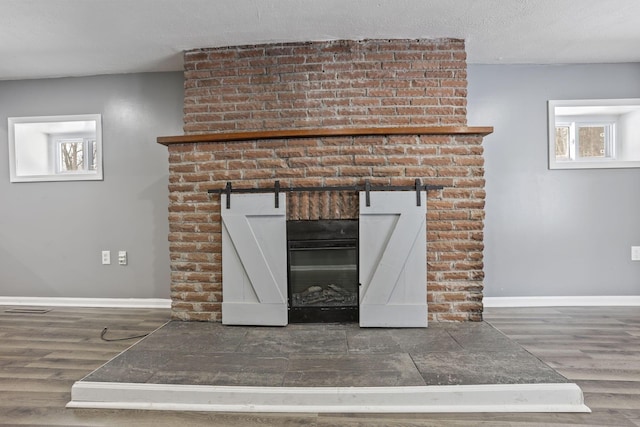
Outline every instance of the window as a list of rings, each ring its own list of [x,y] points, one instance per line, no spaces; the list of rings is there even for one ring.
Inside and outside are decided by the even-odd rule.
[[[614,159],[614,150],[613,139],[614,124],[600,124],[588,123],[586,124],[578,124],[576,134],[577,158],[581,159],[588,158],[594,159],[601,158]]]
[[[55,142],[57,173],[83,173],[96,170],[96,149],[95,138],[75,138],[61,136],[63,137],[56,138]]]
[[[616,100],[549,101],[549,168],[554,169],[601,168],[640,167],[640,99],[622,99]]]
[[[597,122],[574,122],[556,123],[555,132],[555,158],[556,162],[562,162],[590,160],[595,161],[599,159],[608,160],[615,160],[615,122],[609,122],[605,123]]]
[[[101,116],[97,114],[93,115],[26,117],[9,118],[9,149],[11,182],[52,181],[91,180],[102,180]]]
[[[570,145],[571,135],[570,133],[571,125],[562,124],[560,125],[556,125],[555,142],[555,155],[556,161],[563,161],[570,160],[571,157],[570,152]]]

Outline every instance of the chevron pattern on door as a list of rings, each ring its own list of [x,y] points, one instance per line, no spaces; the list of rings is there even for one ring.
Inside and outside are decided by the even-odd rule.
[[[221,211],[222,221],[222,276],[223,286],[222,323],[238,325],[260,325],[283,326],[288,323],[287,296],[286,195],[281,193],[279,208],[274,207],[274,194],[234,194],[231,198],[230,209],[226,208],[226,195],[222,195]]]
[[[360,325],[364,327],[427,327],[426,276],[426,222],[425,191],[421,195],[422,205],[417,207],[416,194],[412,192],[397,191],[399,192],[370,192],[370,206],[366,206],[366,196],[364,192],[360,192],[359,247],[360,308]]]

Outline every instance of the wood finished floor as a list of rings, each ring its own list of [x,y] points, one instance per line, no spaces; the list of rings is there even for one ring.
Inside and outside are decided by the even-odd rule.
[[[486,309],[485,319],[582,388],[585,394],[586,404],[593,410],[593,414],[254,414],[108,410],[71,410],[64,407],[69,400],[71,385],[128,347],[136,341],[105,342],[100,339],[102,328],[109,327],[109,338],[125,337],[150,332],[164,324],[169,318],[168,310],[154,309],[54,308],[45,314],[23,314],[6,312],[10,307],[0,307],[0,425],[135,426],[303,426],[329,427],[431,426],[640,426],[640,307],[613,307]]]

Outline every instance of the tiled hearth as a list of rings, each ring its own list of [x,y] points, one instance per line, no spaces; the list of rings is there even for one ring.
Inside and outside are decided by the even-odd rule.
[[[285,327],[231,327],[213,323],[178,322],[172,321],[73,386],[71,408],[96,408],[162,409],[208,411],[302,412],[587,412],[580,389],[485,322],[437,323],[426,329],[361,329],[352,324],[292,325]]]

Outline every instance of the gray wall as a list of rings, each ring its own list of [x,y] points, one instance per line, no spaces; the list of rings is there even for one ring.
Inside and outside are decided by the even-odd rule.
[[[169,272],[167,204],[168,150],[154,141],[158,135],[182,135],[182,72],[0,82],[0,296],[165,298],[169,296]],[[507,66],[469,65],[468,125],[493,125],[496,131],[485,139],[487,191],[485,241],[486,296],[640,295],[640,262],[630,262],[630,245],[640,245],[640,169],[598,170],[547,170],[546,100],[553,99],[640,97],[640,64],[536,66]],[[104,159],[105,181],[89,182],[9,183],[6,117],[17,116],[78,114],[83,113],[103,113]],[[129,266],[117,266],[117,250],[128,250]],[[102,249],[112,250],[112,265],[104,266],[99,262]]]
[[[178,72],[17,81],[0,81],[0,261],[0,296],[158,298],[169,298],[168,207],[168,149],[156,143],[156,136],[182,134],[183,76]],[[103,124],[104,181],[22,183],[9,183],[9,168],[7,144],[7,117],[21,116],[81,114],[101,112]],[[117,264],[117,250],[128,250],[129,263],[126,267]],[[112,265],[101,265],[101,250],[112,250]]]
[[[495,126],[495,132],[485,139],[486,167],[485,296],[640,295],[640,262],[630,260],[630,246],[640,244],[640,169],[564,170],[547,170],[547,99],[640,98],[640,64],[619,64],[536,66],[512,66],[470,65],[469,70],[468,124]]]

